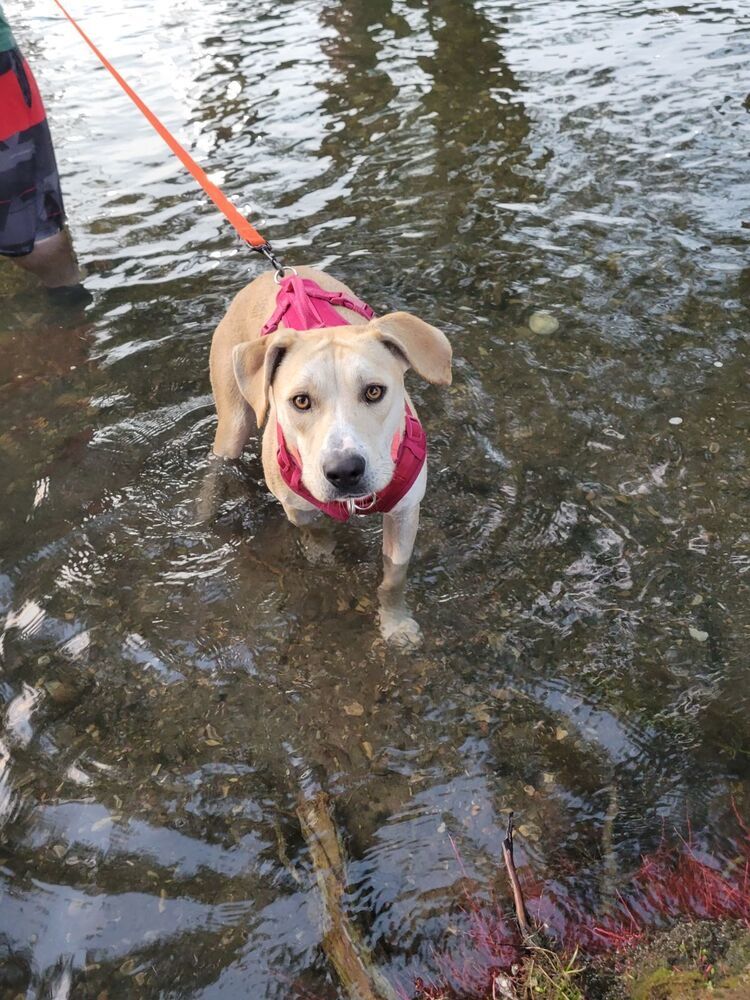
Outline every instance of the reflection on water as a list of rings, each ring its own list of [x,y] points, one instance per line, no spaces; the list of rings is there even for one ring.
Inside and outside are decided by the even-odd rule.
[[[308,854],[293,812],[300,790],[322,786],[331,794],[351,858],[348,906],[390,978],[407,985],[464,920],[458,908],[464,880],[448,836],[482,892],[497,880],[499,844],[508,808],[519,814],[519,850],[541,876],[599,906],[612,888],[612,857],[602,860],[613,814],[614,875],[625,883],[636,857],[689,812],[698,837],[724,815],[730,794],[750,808],[746,498],[746,338],[748,330],[746,57],[750,20],[740,0],[675,6],[661,1],[468,2],[258,2],[250,14],[228,0],[77,5],[94,35],[155,108],[291,261],[325,264],[378,309],[408,308],[449,332],[458,362],[450,393],[414,385],[435,456],[412,578],[413,600],[428,641],[410,658],[383,649],[374,623],[378,527],[344,528],[336,564],[312,569],[264,487],[255,455],[227,472],[217,523],[205,526],[194,512],[215,420],[206,377],[209,338],[230,297],[258,268],[59,18],[10,0],[6,7],[47,95],[74,231],[97,301],[81,316],[53,313],[27,283],[6,294],[0,327],[2,487],[0,820],[2,988],[10,995],[247,997],[337,996],[323,957]],[[544,308],[561,320],[553,336],[532,334],[527,319]]]

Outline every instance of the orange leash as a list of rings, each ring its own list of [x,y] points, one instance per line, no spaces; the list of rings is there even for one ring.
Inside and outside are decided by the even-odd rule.
[[[278,271],[283,272],[283,268],[274,256],[269,243],[265,239],[236,208],[223,193],[208,177],[202,168],[176,139],[108,60],[71,15],[59,0],[52,0],[58,7],[102,63],[197,182],[238,233],[241,239],[248,243],[252,249],[264,254]]]

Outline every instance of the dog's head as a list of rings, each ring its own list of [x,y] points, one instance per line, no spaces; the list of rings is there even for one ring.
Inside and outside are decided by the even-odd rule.
[[[396,312],[366,324],[303,331],[280,330],[270,336],[237,345],[233,352],[234,371],[241,393],[253,408],[260,427],[272,405],[289,447],[300,455],[306,488],[321,502],[366,496],[383,489],[391,480],[394,469],[391,444],[403,425],[405,406],[404,374],[410,367],[431,383],[446,385],[451,383],[451,346],[442,332],[408,313]]]

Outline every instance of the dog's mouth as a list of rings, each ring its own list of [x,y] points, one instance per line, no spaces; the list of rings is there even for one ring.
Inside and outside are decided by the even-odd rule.
[[[374,492],[363,493],[361,488],[357,491],[336,490],[332,499],[343,502],[357,504],[355,505],[365,507],[374,501]]]
[[[357,499],[361,497],[366,497],[370,495],[369,487],[369,483],[360,483],[355,487],[351,488],[341,487],[335,487],[333,491],[338,499]]]

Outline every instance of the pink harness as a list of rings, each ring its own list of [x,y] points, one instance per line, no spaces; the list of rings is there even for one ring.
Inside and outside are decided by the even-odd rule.
[[[277,419],[277,460],[283,480],[292,491],[331,517],[342,522],[347,521],[352,514],[387,513],[408,493],[422,469],[427,455],[426,437],[421,424],[406,404],[404,435],[395,434],[391,451],[395,462],[394,475],[389,483],[379,492],[363,499],[322,502],[315,498],[304,485],[301,463],[288,447],[280,424]],[[351,325],[333,307],[347,308],[368,319],[374,318],[374,312],[366,303],[337,292],[327,292],[314,281],[293,275],[281,281],[275,310],[261,332],[261,337],[273,333],[283,320],[285,326],[298,331],[334,326]]]

